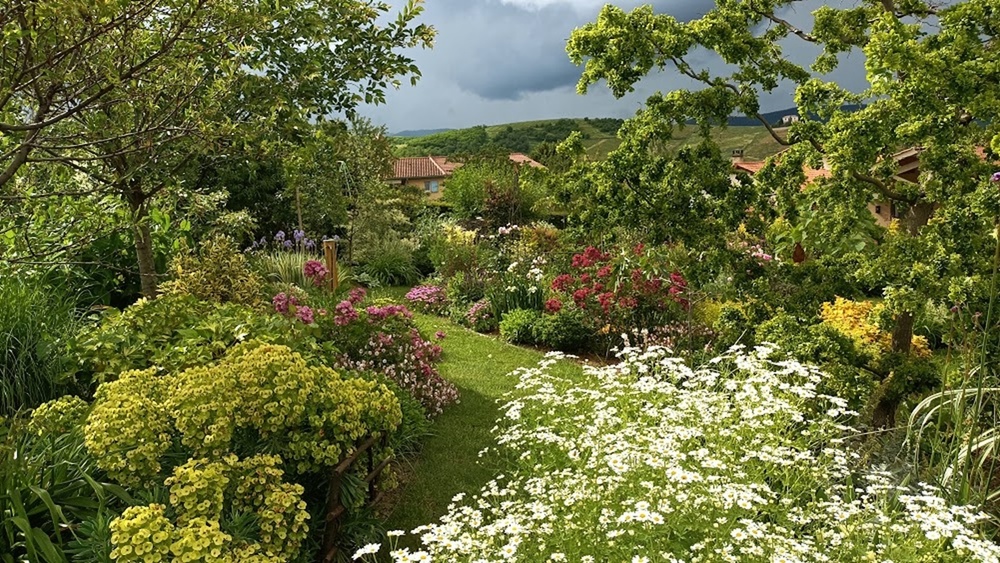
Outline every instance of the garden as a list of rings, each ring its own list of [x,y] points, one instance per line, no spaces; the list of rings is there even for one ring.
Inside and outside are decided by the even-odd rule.
[[[383,102],[388,84],[420,76],[406,49],[430,45],[435,34],[413,1],[393,20],[386,5],[357,1],[94,3],[47,0],[1,7],[0,69],[12,89],[0,97],[0,563],[514,561],[646,562],[1000,561],[1000,363],[1000,85],[994,11],[976,0],[941,8],[920,2],[818,10],[809,33],[778,17],[784,3],[719,3],[703,17],[685,23],[647,8],[604,8],[595,22],[574,31],[566,50],[583,68],[581,91],[601,80],[621,96],[653,67],[671,66],[704,88],[656,95],[617,132],[622,144],[601,162],[589,159],[576,132],[547,150],[546,168],[522,167],[497,150],[465,155],[436,202],[388,181],[394,158],[386,130],[354,115],[361,102]],[[788,148],[750,175],[736,170],[711,139],[731,114],[759,115],[758,92],[793,81],[801,120],[771,135]],[[832,72],[846,51],[863,52],[870,82],[862,95],[821,80],[780,56],[783,39],[823,44],[812,72]],[[714,77],[693,65],[700,48],[720,53],[734,74]],[[662,143],[677,127],[697,127],[701,143],[668,150]],[[868,207],[891,202],[894,216],[882,225]],[[906,22],[933,18],[934,31]],[[50,17],[70,8],[81,18]]]

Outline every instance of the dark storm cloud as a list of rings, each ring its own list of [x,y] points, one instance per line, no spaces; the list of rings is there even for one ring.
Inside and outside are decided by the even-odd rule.
[[[636,91],[616,100],[603,85],[592,86],[586,96],[578,96],[574,89],[583,69],[571,64],[564,49],[572,30],[596,19],[604,0],[426,0],[422,21],[438,28],[434,49],[409,51],[424,75],[417,86],[388,92],[386,105],[364,108],[363,113],[392,130],[455,127],[563,117],[627,117],[633,115],[653,92],[702,87],[674,71],[654,72],[636,85]],[[682,21],[700,17],[714,5],[714,0],[656,0],[652,2],[657,13],[669,13]],[[787,20],[807,29],[811,27],[811,12],[825,3],[840,7],[855,0],[804,0],[782,14]],[[864,86],[863,60],[856,53],[848,66],[828,77],[856,90]],[[762,109],[769,111],[793,106],[791,84],[784,84],[762,99]],[[816,56],[816,50],[792,37],[784,48],[791,60],[806,65]],[[713,53],[694,52],[689,61],[714,73],[725,73],[727,69]],[[627,10],[650,1],[624,0],[615,3]]]
[[[574,86],[580,77],[581,70],[569,61],[564,48],[572,30],[594,20],[600,8],[598,3],[578,2],[497,1],[463,2],[448,0],[438,3],[454,20],[440,26],[439,47],[459,56],[450,57],[448,68],[455,82],[460,88],[489,100],[518,100],[526,94]],[[696,17],[712,5],[711,1],[693,1],[662,0],[653,3],[659,11],[669,11],[681,20]],[[620,4],[630,9],[636,2]],[[433,15],[429,4],[427,16]]]

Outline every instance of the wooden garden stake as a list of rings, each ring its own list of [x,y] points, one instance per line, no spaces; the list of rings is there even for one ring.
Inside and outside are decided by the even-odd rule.
[[[326,266],[330,276],[328,287],[331,292],[336,292],[339,285],[339,278],[337,256],[337,238],[332,239],[325,239],[323,243]]]

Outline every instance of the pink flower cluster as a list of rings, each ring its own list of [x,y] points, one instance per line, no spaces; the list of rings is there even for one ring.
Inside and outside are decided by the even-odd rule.
[[[492,318],[493,314],[490,302],[483,298],[472,305],[465,315],[466,324],[476,330],[489,325]]]
[[[357,305],[364,300],[367,294],[365,288],[361,287],[356,287],[351,290],[348,294],[348,301],[353,304]]]
[[[410,305],[415,309],[424,313],[441,315],[447,312],[448,301],[445,290],[439,286],[429,285],[413,287],[406,295],[405,298]]]
[[[412,319],[412,314],[405,305],[391,304],[383,306],[369,306],[366,310],[370,322],[380,321],[393,316],[397,316],[408,319]]]
[[[307,260],[303,266],[303,273],[305,277],[311,279],[314,285],[321,286],[324,282],[329,272],[323,263],[317,260]]]
[[[283,292],[276,294],[272,299],[272,303],[276,312],[283,314],[288,314],[291,306],[293,308],[299,305],[299,302],[294,295],[289,295]]]
[[[334,310],[334,324],[338,326],[343,326],[348,324],[357,319],[359,315],[353,304],[350,300],[346,300],[337,304]]]
[[[311,308],[300,303],[298,299],[293,295],[289,295],[283,292],[272,297],[272,303],[275,311],[283,315],[293,315],[302,322],[306,324],[311,324],[315,321],[314,312]]]
[[[372,335],[365,347],[357,354],[345,354],[341,359],[341,368],[345,369],[381,373],[412,394],[425,408],[429,416],[435,416],[443,411],[444,407],[458,400],[458,390],[454,385],[441,377],[435,366],[441,355],[441,347],[422,338],[416,329],[411,329],[407,335],[393,334],[380,331]]]

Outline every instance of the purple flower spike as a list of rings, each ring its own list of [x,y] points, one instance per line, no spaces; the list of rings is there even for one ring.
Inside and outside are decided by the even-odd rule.
[[[314,240],[310,239],[306,239],[304,243],[304,248],[308,250],[315,250],[316,246],[316,244]]]
[[[283,243],[284,248],[289,249],[293,248],[293,244],[291,240],[285,240]]]
[[[275,235],[274,238],[275,241],[280,242],[284,241],[286,237],[286,235],[284,231],[279,230]]]
[[[304,231],[297,229],[293,231],[293,237],[295,241],[296,242],[300,242],[305,236],[305,235]]]
[[[1000,171],[993,173],[991,177],[991,182],[998,183],[1000,183]]]

